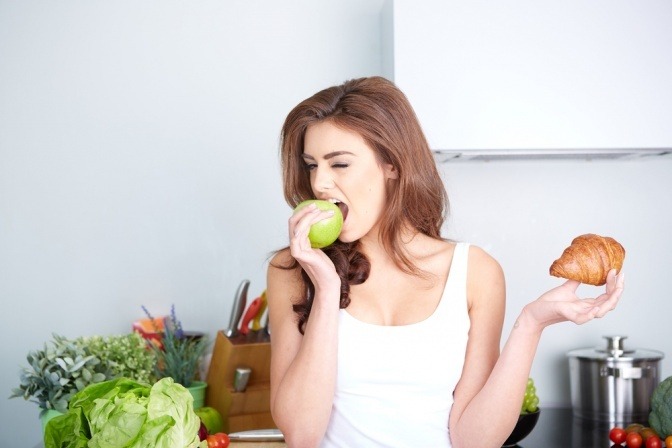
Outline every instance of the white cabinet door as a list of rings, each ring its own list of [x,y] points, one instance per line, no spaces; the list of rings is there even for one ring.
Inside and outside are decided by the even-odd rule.
[[[394,73],[388,73],[411,100],[433,149],[617,148],[672,148],[672,0],[505,0],[501,1],[425,0],[394,0],[383,19],[388,32],[383,42],[391,46],[387,68]]]

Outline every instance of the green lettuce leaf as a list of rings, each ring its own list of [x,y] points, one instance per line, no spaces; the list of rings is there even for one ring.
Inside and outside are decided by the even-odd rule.
[[[193,398],[188,390],[168,377],[160,380],[151,387],[125,378],[120,378],[90,385],[71,398],[68,413],[51,420],[45,429],[45,448],[188,448],[207,447],[207,443],[200,442],[198,435],[200,420],[193,409]]]
[[[193,410],[193,397],[187,389],[176,383],[168,376],[154,384],[150,392],[148,407],[148,415],[151,420],[168,415],[174,419],[175,423],[159,440],[161,444],[154,445],[158,448],[185,447],[198,447],[200,441],[198,434],[200,423],[200,419]]]

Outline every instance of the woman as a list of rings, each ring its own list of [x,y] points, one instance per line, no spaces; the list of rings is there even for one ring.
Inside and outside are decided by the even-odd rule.
[[[314,198],[338,202],[346,217],[338,242],[323,250],[311,248],[307,235],[311,225],[333,215],[309,205],[294,213],[289,220],[289,247],[276,253],[268,269],[267,294],[272,332],[271,405],[273,417],[290,447],[367,447],[371,446],[444,447],[500,447],[515,426],[534,356],[543,328],[556,322],[571,321],[581,325],[614,309],[623,289],[623,275],[610,271],[605,293],[595,299],[581,299],[575,295],[579,282],[568,281],[524,307],[500,355],[500,340],[505,308],[505,279],[498,262],[477,246],[443,240],[439,234],[449,202],[429,148],[413,111],[403,93],[382,77],[355,79],[320,92],[298,104],[287,117],[282,130],[281,152],[285,199],[293,207],[303,200]]]

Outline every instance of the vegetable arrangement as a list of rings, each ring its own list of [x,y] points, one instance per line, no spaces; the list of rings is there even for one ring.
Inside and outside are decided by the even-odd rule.
[[[624,428],[620,427],[613,427],[609,433],[609,439],[617,446],[621,446],[625,443],[626,448],[672,448],[672,376],[667,378],[657,385],[651,397],[651,412],[649,415],[649,427],[639,423],[633,423]]]
[[[660,436],[655,430],[640,423],[634,423],[624,427],[613,427],[609,433],[609,439],[614,443],[613,447],[622,446],[625,442],[625,447],[630,448],[663,448],[663,442]],[[666,447],[672,447],[672,435],[666,439]]]
[[[624,442],[626,447],[631,448],[661,448],[664,446],[667,448],[672,448],[672,376],[667,378],[657,385],[651,397],[651,412],[649,415],[649,421],[650,427],[637,423],[631,424],[624,428],[619,427],[615,427],[610,430],[609,437],[612,442],[616,445],[622,445]]]
[[[171,378],[163,378],[150,386],[125,378],[119,378],[91,385],[74,395],[70,401],[68,412],[49,421],[45,429],[44,442],[46,448],[119,448],[123,447],[136,448],[208,448],[207,441],[199,440],[199,430],[201,423],[193,408],[193,398],[189,391]]]

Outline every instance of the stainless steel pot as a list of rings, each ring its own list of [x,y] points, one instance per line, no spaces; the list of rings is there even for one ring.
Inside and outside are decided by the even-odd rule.
[[[665,354],[655,350],[626,350],[623,345],[624,336],[604,336],[607,341],[606,347],[577,349],[568,352],[570,375],[571,401],[574,415],[586,419],[608,422],[613,425],[647,421],[650,408],[650,398],[660,379],[660,363]]]

